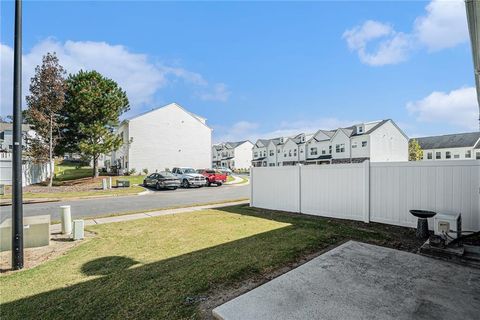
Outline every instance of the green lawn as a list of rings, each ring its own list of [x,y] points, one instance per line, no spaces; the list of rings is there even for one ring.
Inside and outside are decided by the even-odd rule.
[[[346,239],[357,239],[375,243],[385,241],[398,232],[391,226],[388,233],[372,224],[357,228],[356,224],[312,217],[275,212],[240,206],[165,216],[126,222],[92,226],[87,229],[98,234],[95,238],[88,240],[65,255],[35,268],[0,277],[0,306],[2,318],[7,319],[192,319],[200,317],[197,300],[210,294],[220,287],[224,288],[279,268],[297,260],[304,255],[330,246]]]
[[[61,182],[65,181],[78,179],[82,178],[91,177],[93,172],[93,170],[91,167],[85,166],[77,168],[75,164],[66,162],[59,164],[55,164],[55,168],[54,170],[55,174],[54,179],[55,182]]]

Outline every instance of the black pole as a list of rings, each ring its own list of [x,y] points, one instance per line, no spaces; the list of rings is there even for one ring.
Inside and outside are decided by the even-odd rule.
[[[23,239],[23,210],[22,187],[22,110],[21,105],[22,99],[21,95],[22,67],[22,0],[16,0],[15,5],[14,58],[13,101],[13,137],[12,188],[12,266],[14,270],[22,269],[24,264]]]

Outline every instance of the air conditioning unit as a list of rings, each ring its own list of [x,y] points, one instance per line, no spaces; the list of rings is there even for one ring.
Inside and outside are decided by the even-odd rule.
[[[456,238],[461,236],[461,213],[448,214],[442,213],[438,213],[433,217],[434,223],[434,231],[435,235],[442,236],[448,235],[451,238]]]

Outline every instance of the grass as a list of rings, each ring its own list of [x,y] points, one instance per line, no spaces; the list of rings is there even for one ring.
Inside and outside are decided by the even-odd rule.
[[[55,164],[55,168],[54,170],[55,174],[54,179],[55,182],[60,182],[79,179],[89,177],[91,177],[93,173],[93,169],[87,166],[79,167],[75,164],[66,162],[59,164]]]
[[[89,230],[96,233],[96,237],[86,241],[63,256],[32,269],[0,276],[2,319],[62,319],[74,317],[81,319],[195,319],[201,316],[198,306],[201,299],[214,293],[220,288],[229,287],[279,268],[298,260],[303,256],[348,239],[356,239],[375,243],[387,240],[396,233],[394,228],[388,232],[363,224],[361,228],[351,223],[263,210],[241,206],[172,215],[126,222],[91,226]]]
[[[234,181],[235,180],[233,176],[232,175],[228,175],[227,178],[226,182],[228,182],[229,183]]]

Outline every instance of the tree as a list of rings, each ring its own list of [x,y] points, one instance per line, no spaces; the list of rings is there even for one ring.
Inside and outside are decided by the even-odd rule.
[[[126,94],[115,81],[104,77],[99,73],[95,71],[81,71],[74,75],[70,75],[67,80],[67,88],[65,98],[65,107],[63,111],[63,121],[65,125],[63,132],[61,149],[68,152],[77,152],[90,158],[93,163],[93,176],[98,177],[98,159],[101,154],[106,154],[118,149],[123,143],[122,138],[113,131],[118,126],[120,115],[129,110],[129,102]]]
[[[31,78],[30,93],[26,98],[28,108],[25,114],[27,122],[34,126],[37,136],[30,141],[30,153],[37,159],[44,159],[48,157],[50,164],[50,169],[49,186],[52,186],[53,176],[53,164],[54,150],[58,144],[61,125],[59,119],[60,113],[64,106],[65,96],[65,77],[66,73],[63,67],[60,65],[55,53],[47,53],[43,58],[41,66],[37,66],[35,70],[35,75]]]
[[[417,161],[422,159],[423,155],[423,151],[420,145],[416,139],[411,139],[409,142],[409,161]]]

